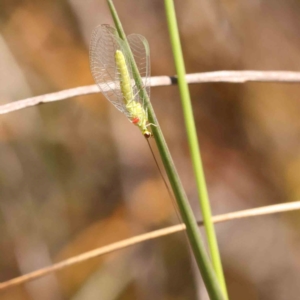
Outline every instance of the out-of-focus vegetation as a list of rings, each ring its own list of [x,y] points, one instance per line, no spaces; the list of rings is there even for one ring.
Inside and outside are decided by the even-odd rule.
[[[101,95],[96,94],[31,108],[1,116],[0,131],[0,231],[0,277],[3,281],[108,243],[178,222],[174,209],[156,168],[147,145],[139,131]],[[256,83],[242,84],[213,84],[190,85],[210,197],[214,214],[270,204],[300,199],[300,117],[300,85]],[[95,26],[102,23],[113,24],[105,1],[34,1],[0,1],[0,98],[1,104],[40,94],[93,83],[89,68],[88,49],[90,34]],[[300,70],[299,1],[202,1],[176,1],[176,5],[186,65],[188,73],[217,70]],[[183,233],[166,237],[95,259],[0,294],[2,299],[77,299],[197,299],[205,293],[186,246],[186,237]],[[297,212],[279,216],[268,216],[217,225],[218,238],[229,291],[230,299],[262,299],[267,300],[298,299],[300,274],[299,242]],[[151,48],[152,75],[174,75],[174,69],[162,1],[115,1],[126,33],[140,33],[147,37]],[[189,197],[196,213],[200,219],[197,196],[182,117],[177,87],[152,88],[151,99]]]

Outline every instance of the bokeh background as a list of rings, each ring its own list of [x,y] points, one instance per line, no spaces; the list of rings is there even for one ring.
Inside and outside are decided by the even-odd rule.
[[[99,93],[31,108],[0,116],[0,280],[4,281],[84,252],[128,237],[179,222],[170,199],[158,172],[148,147],[140,132]],[[296,84],[251,83],[237,84],[214,83],[190,86],[195,115],[213,213],[217,214],[266,205],[293,201],[300,199],[300,86]],[[102,0],[14,0],[0,0],[0,103],[4,104],[24,98],[93,83],[89,68],[88,46],[93,27],[103,23],[113,24],[106,2]],[[187,73],[221,70],[300,70],[300,2],[295,0],[244,0],[236,1],[189,0],[175,1]],[[180,233],[116,252],[72,267],[27,284],[1,292],[1,299],[86,300],[143,299],[208,299],[190,254],[185,235]],[[228,287],[231,300],[267,300],[300,299],[300,249],[298,212],[286,214],[234,221],[220,224],[216,228]],[[122,1],[115,0],[115,4],[127,33],[140,33],[148,39],[151,49],[152,75],[171,75],[175,73],[162,0]],[[177,86],[152,88],[151,99],[196,216],[201,219]]]

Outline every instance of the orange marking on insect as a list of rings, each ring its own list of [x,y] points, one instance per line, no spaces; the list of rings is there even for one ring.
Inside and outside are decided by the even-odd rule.
[[[132,117],[132,122],[133,124],[137,124],[140,120],[138,117],[134,117],[133,119]]]

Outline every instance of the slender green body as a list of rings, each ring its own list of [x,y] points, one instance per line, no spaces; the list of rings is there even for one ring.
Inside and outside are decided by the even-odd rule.
[[[118,70],[120,74],[120,85],[123,96],[123,100],[124,100],[126,107],[133,99],[133,91],[131,85],[130,77],[126,63],[125,58],[122,52],[123,51],[117,50],[115,53],[115,59]]]
[[[148,131],[147,126],[147,114],[142,105],[134,100],[134,96],[133,89],[131,85],[131,81],[127,65],[122,51],[118,50],[115,53],[115,61],[119,72],[120,80],[120,86],[123,97],[123,99],[126,109],[129,113],[131,122],[137,126],[138,126],[141,131],[146,138],[150,137],[152,135],[150,131]]]

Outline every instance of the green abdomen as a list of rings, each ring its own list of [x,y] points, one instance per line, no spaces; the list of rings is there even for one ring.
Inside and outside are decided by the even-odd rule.
[[[120,85],[125,105],[129,103],[129,102],[133,100],[133,93],[129,74],[124,55],[123,55],[122,51],[118,50],[117,50],[115,54],[115,59],[118,70],[120,77]]]

